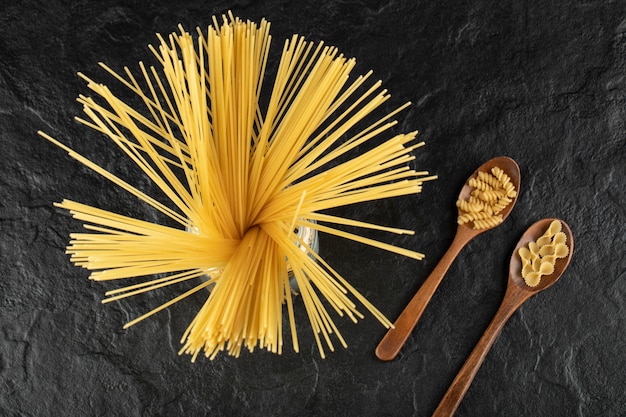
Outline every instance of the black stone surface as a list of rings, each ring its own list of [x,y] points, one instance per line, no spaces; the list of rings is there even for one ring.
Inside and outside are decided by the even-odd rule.
[[[572,227],[577,245],[571,266],[557,285],[526,303],[503,329],[460,407],[457,416],[626,416],[626,277],[625,270],[626,4],[622,1],[399,1],[220,1],[23,1],[0,4],[0,257],[0,415],[7,416],[175,416],[429,416],[489,323],[504,294],[509,253],[526,227],[542,217],[561,217]],[[271,20],[275,58],[284,39],[295,32],[337,46],[346,55],[358,58],[357,74],[372,69],[390,91],[394,106],[412,100],[413,106],[399,118],[402,131],[419,129],[428,146],[417,151],[415,167],[439,174],[440,180],[426,185],[423,194],[344,209],[340,213],[366,220],[416,229],[415,237],[385,237],[390,242],[425,252],[428,258],[420,263],[322,235],[321,254],[393,321],[450,244],[455,230],[455,199],[466,177],[486,159],[505,154],[517,160],[522,170],[522,194],[510,218],[501,226],[470,243],[455,262],[399,357],[391,363],[378,362],[373,351],[386,330],[370,316],[355,326],[347,320],[337,321],[350,346],[321,361],[307,327],[300,326],[301,354],[292,353],[289,345],[282,356],[259,352],[190,363],[188,356],[177,357],[179,338],[202,299],[188,300],[124,332],[122,324],[175,293],[165,292],[106,306],[99,304],[107,285],[88,281],[86,272],[71,265],[63,251],[70,234],[81,226],[51,204],[65,197],[155,221],[159,219],[149,210],[36,135],[39,128],[117,172],[130,172],[130,165],[107,140],[72,121],[81,111],[74,97],[88,90],[75,73],[80,70],[97,80],[113,84],[96,65],[101,60],[117,70],[150,58],[146,45],[156,41],[155,33],[171,33],[179,22],[189,29],[210,24],[211,16],[230,10],[242,18]],[[304,308],[298,304],[299,323],[304,323]]]

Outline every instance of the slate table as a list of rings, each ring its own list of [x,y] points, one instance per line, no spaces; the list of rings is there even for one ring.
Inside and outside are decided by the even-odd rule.
[[[559,217],[569,223],[577,240],[570,268],[556,286],[527,302],[506,325],[459,408],[457,416],[626,416],[626,276],[625,272],[626,4],[622,1],[390,1],[219,1],[23,1],[0,4],[0,246],[0,416],[177,416],[429,416],[490,321],[504,293],[509,255],[525,228],[543,217]],[[338,214],[416,230],[415,237],[386,236],[387,241],[426,253],[421,263],[325,235],[320,236],[321,254],[393,321],[450,245],[455,231],[455,199],[465,179],[480,164],[493,156],[508,155],[520,163],[523,184],[518,204],[505,224],[470,243],[456,260],[399,357],[389,364],[378,361],[373,351],[386,330],[370,315],[356,325],[346,320],[337,320],[349,346],[320,359],[311,332],[300,330],[301,353],[295,354],[288,345],[282,357],[259,351],[235,359],[225,355],[191,364],[188,356],[177,356],[180,336],[202,299],[186,301],[125,332],[121,325],[173,292],[103,306],[99,303],[107,286],[87,280],[87,272],[71,265],[64,251],[69,235],[81,226],[51,204],[67,198],[151,219],[152,212],[36,135],[41,128],[110,169],[127,170],[127,161],[107,140],[72,121],[81,111],[75,96],[89,91],[76,74],[79,70],[98,80],[105,78],[99,60],[116,69],[151,58],[146,45],[156,42],[155,33],[171,33],[180,22],[185,28],[206,27],[214,16],[230,10],[243,19],[271,20],[275,60],[285,39],[295,33],[336,46],[347,56],[357,57],[357,74],[372,69],[392,94],[392,103],[414,102],[398,119],[403,131],[419,129],[427,147],[415,151],[414,167],[439,175],[421,194],[341,209]],[[296,314],[304,321],[304,308],[298,303]]]

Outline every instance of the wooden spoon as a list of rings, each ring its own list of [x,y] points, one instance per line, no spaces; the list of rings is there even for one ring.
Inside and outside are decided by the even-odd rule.
[[[568,255],[564,258],[556,260],[554,270],[551,275],[542,276],[539,284],[533,288],[526,285],[521,275],[521,262],[518,252],[519,248],[527,246],[529,242],[537,240],[547,229],[552,221],[558,219],[543,219],[532,225],[522,236],[515,248],[510,261],[508,282],[506,291],[502,303],[488,327],[447,391],[433,415],[435,417],[452,416],[457,409],[488,352],[507,321],[516,310],[528,299],[554,284],[562,275],[570,262],[574,248],[574,242],[572,233],[568,225],[561,220],[562,230],[566,235],[567,239],[566,243],[569,250]]]
[[[456,234],[451,245],[434,269],[394,323],[394,328],[389,330],[376,348],[376,356],[383,361],[389,361],[395,358],[411,333],[447,271],[460,251],[474,238],[484,232],[493,228],[474,229],[465,223],[457,227]],[[501,156],[487,161],[474,172],[470,178],[476,177],[478,171],[489,172],[494,167],[500,167],[510,178],[519,196],[520,184],[520,169],[516,162],[509,157]],[[459,193],[459,199],[467,199],[474,188],[468,185],[469,178]],[[517,200],[517,196],[500,213],[504,221],[512,210]]]

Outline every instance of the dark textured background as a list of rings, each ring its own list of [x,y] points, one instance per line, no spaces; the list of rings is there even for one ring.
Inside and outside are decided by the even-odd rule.
[[[527,302],[504,328],[459,409],[457,416],[626,416],[625,150],[626,123],[626,7],[624,1],[391,1],[385,5],[370,1],[231,1],[2,1],[0,8],[0,246],[0,416],[162,415],[261,416],[429,416],[491,319],[503,296],[509,255],[526,226],[543,217],[560,217],[570,224],[577,246],[570,268],[556,286]],[[174,293],[165,292],[102,307],[100,300],[108,285],[89,281],[85,271],[70,265],[64,250],[70,232],[80,230],[79,224],[51,205],[65,197],[155,221],[155,214],[36,135],[40,128],[111,169],[130,173],[128,163],[112,144],[71,120],[81,112],[74,97],[88,91],[75,72],[111,83],[96,63],[102,60],[117,70],[151,57],[145,45],[156,42],[155,33],[171,33],[180,22],[188,29],[209,24],[211,16],[230,10],[242,18],[271,20],[275,60],[283,40],[294,32],[335,45],[358,60],[358,74],[372,68],[392,94],[395,106],[409,100],[415,104],[399,118],[402,130],[419,129],[428,146],[417,151],[415,167],[439,174],[440,180],[427,184],[422,194],[340,210],[343,215],[416,229],[415,237],[386,236],[387,241],[426,252],[426,260],[417,262],[322,235],[322,255],[393,321],[452,241],[455,229],[454,201],[465,179],[482,161],[505,154],[519,161],[523,183],[519,202],[507,222],[469,244],[457,259],[397,361],[380,363],[373,352],[385,329],[370,316],[356,325],[346,320],[337,320],[350,346],[320,360],[311,332],[300,326],[301,354],[294,354],[289,344],[281,357],[262,352],[190,364],[188,356],[177,357],[178,339],[202,300],[188,300],[124,332],[121,325]],[[299,304],[297,313],[303,322],[303,307]]]

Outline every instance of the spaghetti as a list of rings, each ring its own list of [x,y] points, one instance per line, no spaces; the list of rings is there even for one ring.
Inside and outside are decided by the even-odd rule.
[[[121,75],[102,63],[102,67],[142,101],[145,108],[139,112],[105,87],[80,74],[97,98],[79,96],[86,117],[77,121],[106,135],[150,178],[170,202],[164,204],[46,134],[38,132],[69,155],[181,225],[177,228],[156,224],[69,200],[56,204],[84,223],[87,233],[73,233],[67,250],[73,263],[91,271],[90,279],[101,281],[144,277],[145,281],[107,292],[104,303],[192,280],[199,284],[125,325],[130,326],[207,287],[213,286],[206,301],[183,334],[181,353],[190,354],[193,362],[201,352],[213,359],[222,349],[237,357],[244,347],[251,351],[257,347],[281,354],[283,343],[282,314],[286,303],[293,349],[299,348],[287,267],[292,268],[321,356],[325,356],[324,344],[333,351],[333,334],[345,348],[346,344],[332,318],[329,309],[356,322],[361,316],[353,297],[387,327],[392,325],[383,315],[297,235],[298,228],[307,227],[420,260],[422,254],[341,230],[338,226],[348,225],[410,235],[412,231],[371,224],[322,213],[334,207],[420,192],[424,181],[436,178],[409,168],[413,151],[424,144],[415,142],[416,133],[397,134],[353,158],[352,153],[390,130],[397,123],[391,119],[406,105],[363,127],[362,122],[391,97],[377,82],[366,88],[371,72],[347,82],[356,62],[343,56],[334,47],[308,42],[298,35],[285,42],[265,111],[261,109],[262,86],[270,47],[269,22],[243,21],[228,14],[220,23],[215,17],[205,36],[199,29],[196,40],[182,28],[150,48],[162,69],[139,63],[140,77],[125,68]],[[201,280],[209,271],[210,279]]]

